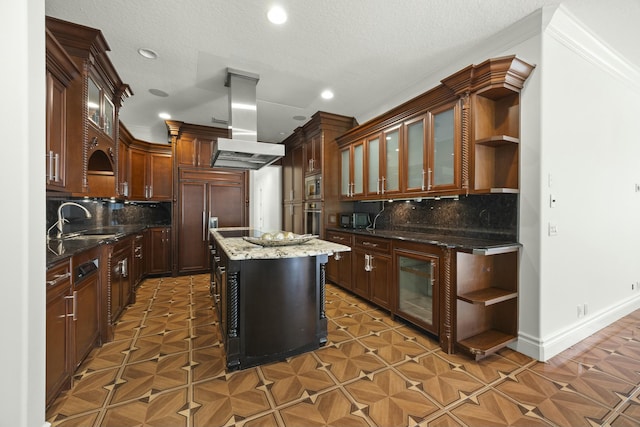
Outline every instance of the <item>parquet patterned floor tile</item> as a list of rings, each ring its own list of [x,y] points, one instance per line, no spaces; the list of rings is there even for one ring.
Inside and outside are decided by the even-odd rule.
[[[47,420],[55,427],[141,426],[184,427],[412,426],[464,427],[487,426],[600,426],[628,427],[640,425],[640,309],[542,364],[508,348],[477,362],[463,355],[443,353],[436,339],[339,287],[327,284],[328,343],[322,348],[278,362],[235,372],[227,372],[223,342],[209,292],[209,275],[146,279],[136,291],[136,302],[125,310],[114,329],[114,340],[92,351],[74,374],[72,389],[62,393],[47,411]]]

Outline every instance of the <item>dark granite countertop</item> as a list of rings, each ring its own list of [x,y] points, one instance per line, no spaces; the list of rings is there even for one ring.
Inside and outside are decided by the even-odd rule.
[[[377,230],[334,228],[327,228],[327,230],[351,233],[361,235],[376,237],[434,245],[452,248],[470,253],[488,255],[507,251],[511,251],[521,247],[520,243],[514,241],[469,237],[446,234],[429,233],[401,230]]]
[[[85,233],[95,236],[95,238],[81,239],[83,238],[73,238],[51,239],[46,241],[46,268],[50,268],[54,264],[80,253],[100,245],[109,244],[116,242],[121,239],[149,228],[160,227],[167,227],[167,225],[141,224],[133,225],[104,226],[81,231],[81,234]],[[111,234],[115,235],[111,237],[103,237],[99,235],[109,235]]]

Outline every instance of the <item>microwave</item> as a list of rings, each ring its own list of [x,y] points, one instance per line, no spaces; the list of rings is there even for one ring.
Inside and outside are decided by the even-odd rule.
[[[339,223],[340,227],[344,228],[361,229],[368,227],[370,223],[369,213],[340,213],[339,216]]]

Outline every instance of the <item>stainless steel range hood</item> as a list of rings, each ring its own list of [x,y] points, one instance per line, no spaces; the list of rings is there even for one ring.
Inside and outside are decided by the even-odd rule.
[[[255,74],[228,68],[225,86],[229,87],[229,123],[231,127],[231,139],[219,138],[214,145],[211,162],[211,166],[228,168],[256,170],[273,163],[283,156],[285,152],[284,145],[272,143],[257,142],[257,113],[256,86],[260,76]]]

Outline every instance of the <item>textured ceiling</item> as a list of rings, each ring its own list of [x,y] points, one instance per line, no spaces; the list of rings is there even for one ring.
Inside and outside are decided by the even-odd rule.
[[[187,0],[177,2],[173,0],[45,0],[46,15],[100,29],[111,47],[109,55],[122,80],[131,86],[134,96],[124,101],[120,119],[136,138],[152,142],[167,142],[167,130],[158,112],[168,111],[174,120],[213,126],[212,118],[228,120],[228,91],[223,82],[226,68],[230,67],[261,75],[257,90],[258,106],[258,137],[260,141],[279,142],[307,120],[294,120],[294,116],[309,117],[318,110],[354,116],[362,123],[380,105],[412,86],[485,39],[541,8],[560,4],[561,0],[283,0],[279,2],[288,12],[288,22],[277,27],[267,21],[266,12],[272,1],[254,0]],[[639,38],[640,0],[570,0],[562,2],[576,16],[597,33],[614,42],[618,51],[640,67],[640,52],[636,44]],[[136,52],[142,46],[160,54],[157,60],[145,59]],[[330,101],[321,99],[320,91],[331,88],[336,96]],[[158,89],[168,93],[168,98],[150,94],[148,89]]]

